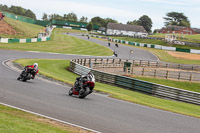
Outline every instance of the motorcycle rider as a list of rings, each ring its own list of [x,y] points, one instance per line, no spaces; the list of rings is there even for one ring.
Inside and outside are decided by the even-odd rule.
[[[34,79],[36,74],[37,74],[39,70],[38,69],[38,63],[34,63],[33,65],[29,65],[25,66],[23,71],[25,71],[27,69],[32,69],[34,70],[30,72],[32,73],[29,74],[31,74],[31,78]],[[19,78],[18,76],[18,81],[21,77],[21,73]]]
[[[76,78],[76,80],[74,86],[76,91],[78,91],[82,89],[83,89],[83,84],[84,82],[93,80],[95,78],[92,72],[89,72],[88,74],[80,76],[81,77]]]

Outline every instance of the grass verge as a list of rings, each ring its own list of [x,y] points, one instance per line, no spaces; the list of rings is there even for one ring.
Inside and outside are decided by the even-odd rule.
[[[192,91],[200,93],[200,83],[196,83],[188,82],[178,81],[163,79],[153,78],[147,77],[143,77],[133,76],[133,78],[134,78],[146,81],[155,83],[164,85],[173,87],[183,89],[185,90]]]
[[[33,51],[52,52],[56,53],[73,54],[84,55],[103,56],[110,56],[114,53],[110,49],[101,45],[88,41],[84,40],[74,37],[67,35],[62,34],[62,33],[71,32],[69,31],[80,32],[76,30],[71,30],[59,28],[54,29],[54,30],[50,41],[43,42],[29,43],[12,43],[4,44],[0,43],[0,48],[3,49],[21,50],[26,51]]]
[[[111,97],[131,102],[151,107],[169,111],[182,114],[200,118],[200,112],[199,114],[200,106],[181,102],[168,100],[158,98],[132,91],[113,86],[100,83],[97,82],[95,88],[96,91],[99,91],[104,92],[110,94],[110,98]],[[59,80],[65,82],[69,84],[73,84],[75,80],[75,79],[78,75],[66,70],[66,68],[68,68],[70,64],[70,60],[56,60],[36,59],[22,59],[20,60],[14,61],[23,65],[32,64],[35,62],[38,62],[40,71],[40,74],[42,74],[48,77],[51,77],[57,80]]]
[[[88,132],[88,131],[80,129],[81,128],[74,127],[67,125],[54,121],[38,116],[28,113],[15,109],[2,105],[0,105],[0,132],[3,133],[79,133],[84,132],[84,133]]]

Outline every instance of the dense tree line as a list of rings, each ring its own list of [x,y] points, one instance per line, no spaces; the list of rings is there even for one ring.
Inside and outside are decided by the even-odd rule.
[[[78,21],[78,18],[76,14],[72,12],[70,13],[64,14],[63,16],[54,13],[49,15],[45,13],[43,15],[42,20],[47,21],[55,19],[55,20],[59,20],[77,22],[81,22],[88,23],[87,29],[92,30],[94,25],[96,25],[100,27],[107,27],[107,25],[109,22],[114,23],[118,23],[118,21],[110,18],[102,18],[98,16],[92,18],[91,21],[88,22],[88,18],[84,16],[82,16]],[[170,12],[166,13],[166,17],[163,17],[164,21],[165,19],[165,26],[169,25],[173,25],[190,27],[190,22],[186,16],[182,13],[174,12]],[[13,6],[9,7],[6,5],[4,5],[0,4],[0,11],[4,11],[13,13],[15,14],[24,16],[36,19],[36,15],[29,9],[26,9],[19,6]],[[152,25],[152,21],[150,17],[146,15],[142,15],[138,20],[128,21],[126,24],[143,26],[144,28],[147,32],[151,32]]]
[[[36,15],[29,9],[26,9],[19,6],[13,6],[9,7],[6,5],[4,5],[0,4],[0,10],[3,11],[9,12],[12,13],[23,16],[29,17],[33,19],[36,19]]]
[[[44,13],[42,19],[43,20],[47,21],[55,19],[53,20],[60,20],[67,21],[76,22],[80,21],[78,22],[83,22],[87,23],[87,17],[82,16],[80,19],[81,20],[78,20],[77,15],[75,13],[71,12],[72,13],[65,14],[62,16],[58,14],[54,14],[56,13],[52,14],[48,15],[49,14]]]

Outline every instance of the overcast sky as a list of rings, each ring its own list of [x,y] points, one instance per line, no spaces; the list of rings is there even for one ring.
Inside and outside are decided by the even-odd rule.
[[[143,15],[148,15],[152,19],[153,25],[152,29],[159,29],[164,26],[164,22],[163,17],[165,17],[167,12],[172,12],[172,11],[184,13],[187,16],[191,23],[191,27],[200,28],[200,22],[199,24],[200,19],[199,15],[200,11],[200,0],[0,0],[0,4],[6,5],[10,7],[11,5],[20,6],[24,8],[32,10],[36,15],[37,19],[41,19],[44,13],[51,14],[55,13],[60,15],[67,14],[71,12],[75,13],[80,20],[81,15],[82,16],[88,17],[89,20],[95,16],[99,16],[103,18],[111,18],[116,20],[124,24],[128,21],[132,21],[139,18]]]

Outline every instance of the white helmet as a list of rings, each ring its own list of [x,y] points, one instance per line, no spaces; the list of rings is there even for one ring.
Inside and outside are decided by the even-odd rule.
[[[34,67],[38,67],[38,63],[34,63]]]

